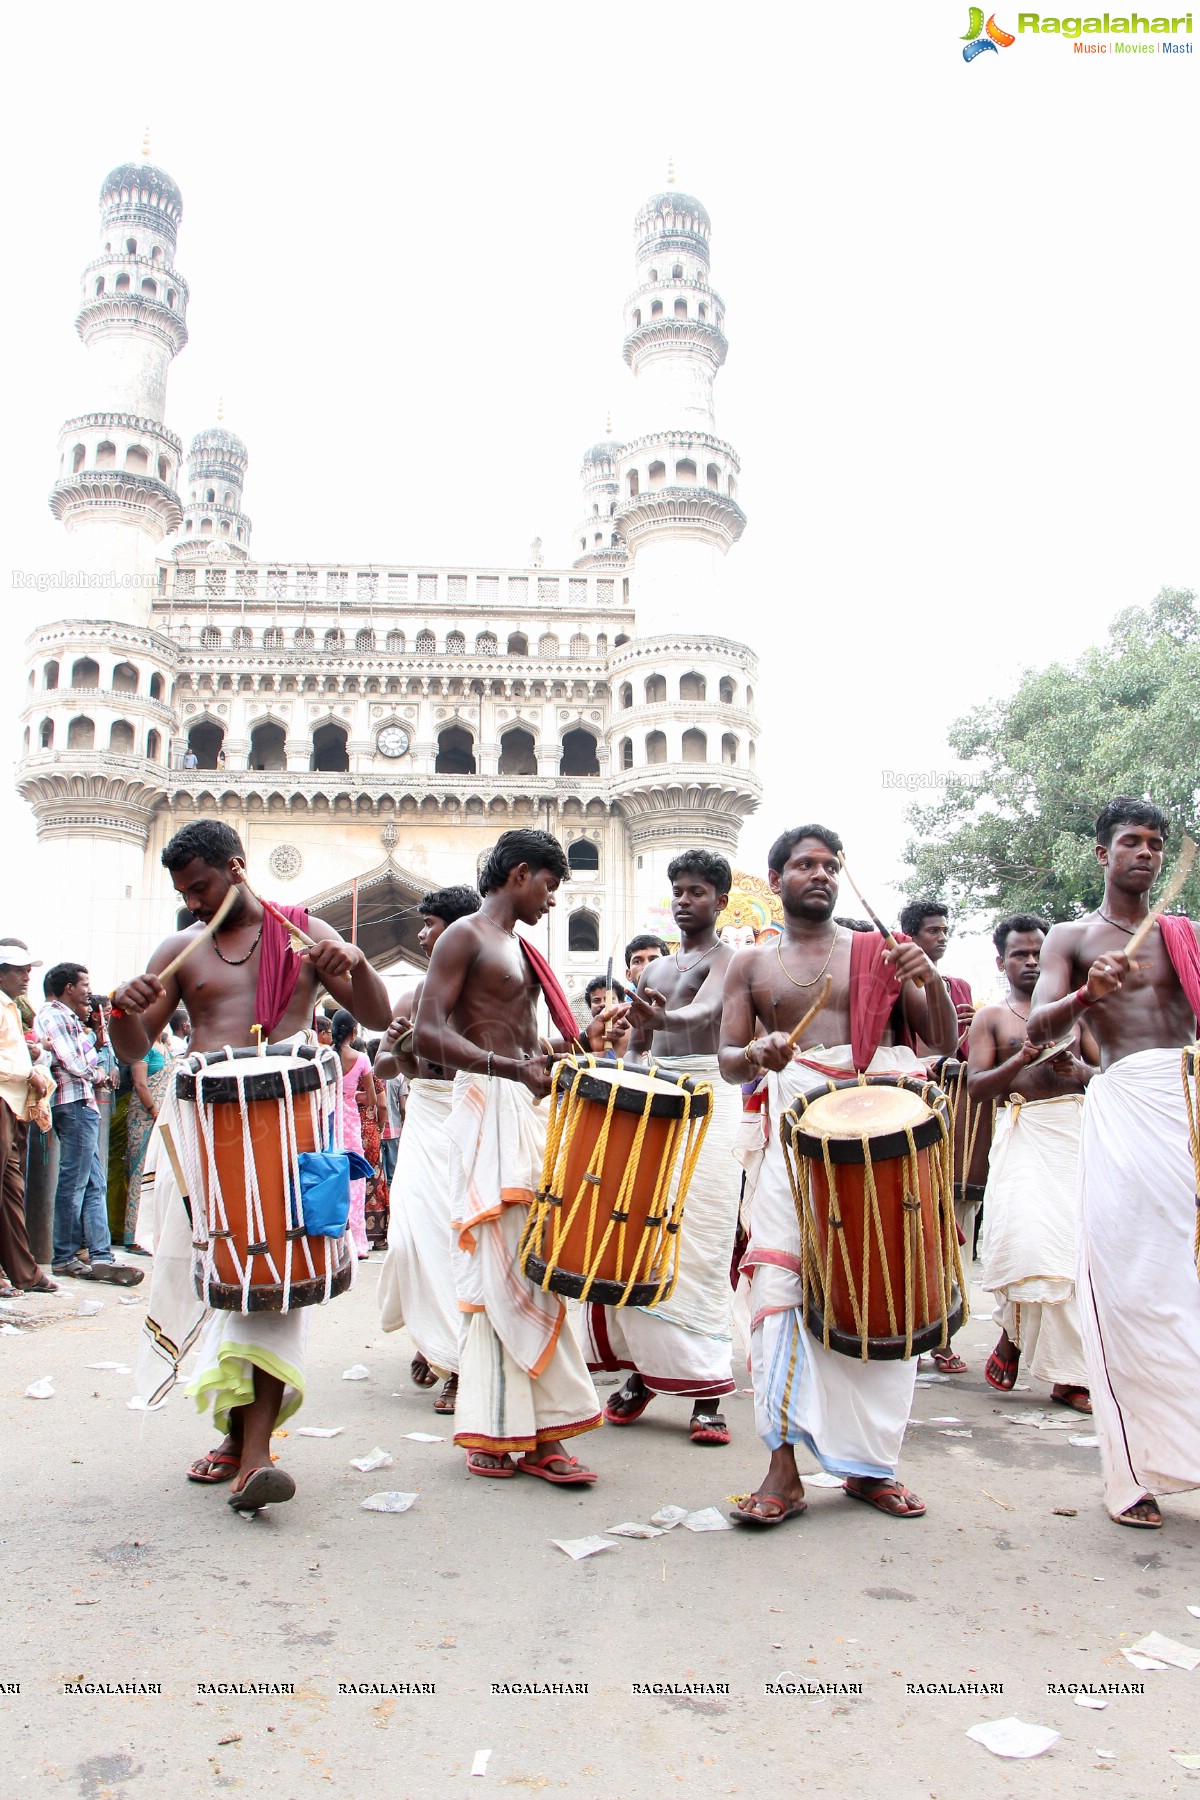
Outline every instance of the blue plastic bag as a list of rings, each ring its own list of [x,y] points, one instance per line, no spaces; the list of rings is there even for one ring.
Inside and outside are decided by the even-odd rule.
[[[345,1234],[349,1217],[351,1180],[370,1179],[374,1172],[371,1164],[357,1152],[317,1151],[301,1151],[298,1156],[301,1195],[305,1229],[308,1235],[340,1238]],[[293,1228],[299,1221],[293,1193],[291,1209]]]

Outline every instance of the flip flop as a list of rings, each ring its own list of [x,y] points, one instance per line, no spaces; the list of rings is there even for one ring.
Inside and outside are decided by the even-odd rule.
[[[240,1466],[239,1453],[218,1447],[196,1460],[186,1473],[188,1480],[200,1484],[218,1484],[234,1479]],[[218,1469],[225,1471],[218,1473]]]
[[[531,1461],[527,1453],[518,1464],[521,1471],[556,1485],[581,1485],[593,1483],[598,1478],[595,1472],[586,1469],[576,1458],[557,1453]],[[566,1473],[557,1474],[550,1472],[552,1464],[561,1464]]]
[[[410,1365],[410,1376],[415,1385],[421,1388],[428,1388],[436,1385],[438,1377],[423,1355],[418,1354],[412,1358]]]
[[[1135,1507],[1149,1503],[1155,1507],[1154,1517],[1143,1519],[1131,1517],[1134,1507],[1119,1515],[1109,1515],[1120,1525],[1137,1529],[1161,1529],[1164,1522],[1153,1496],[1146,1495],[1138,1502],[1134,1503]]]
[[[505,1453],[499,1463],[494,1465],[481,1465],[474,1459],[481,1455],[492,1455],[496,1453],[483,1451],[467,1450],[466,1461],[468,1472],[480,1477],[501,1478],[510,1478],[516,1475],[516,1467]]]
[[[145,1272],[119,1263],[103,1262],[93,1262],[90,1266],[90,1276],[93,1280],[120,1286],[131,1287],[139,1284],[145,1279]]]
[[[248,1512],[256,1511],[268,1504],[285,1502],[294,1496],[297,1484],[284,1469],[271,1465],[252,1471],[242,1486],[231,1491],[228,1497],[228,1505],[237,1511]]]
[[[959,1374],[968,1372],[968,1367],[965,1361],[955,1352],[949,1348],[934,1351],[930,1353],[931,1358],[939,1372],[947,1374]]]
[[[986,1361],[984,1373],[986,1381],[998,1391],[1009,1392],[1015,1385],[1019,1368],[1019,1353],[1011,1359],[1002,1358],[994,1349]]]
[[[626,1391],[623,1387],[605,1403],[602,1414],[606,1423],[619,1426],[630,1425],[641,1417],[655,1396],[652,1391],[648,1391],[638,1400],[632,1401],[631,1405],[618,1414],[611,1410]]]
[[[730,1441],[730,1432],[726,1421],[720,1413],[693,1415],[690,1424],[690,1441],[702,1445],[727,1445]]]
[[[433,1403],[433,1412],[444,1415],[453,1415],[456,1409],[456,1399],[458,1379],[456,1375],[452,1375],[445,1382],[440,1393]]]
[[[1062,1405],[1079,1414],[1090,1415],[1093,1410],[1090,1400],[1089,1390],[1085,1387],[1072,1385],[1066,1388],[1065,1392],[1058,1394],[1052,1392],[1050,1398],[1052,1403]],[[1076,1403],[1081,1397],[1087,1404],[1080,1405]]]
[[[899,1519],[916,1518],[925,1516],[926,1506],[899,1481],[889,1480],[868,1492],[844,1483],[843,1490],[847,1496],[866,1503],[886,1516]],[[899,1510],[886,1503],[890,1498],[916,1502],[916,1507]]]
[[[764,1492],[759,1492],[745,1497],[759,1504],[766,1503],[779,1509],[772,1514],[766,1515],[749,1511],[740,1506],[729,1512],[728,1517],[734,1522],[761,1528],[768,1528],[780,1525],[790,1519],[798,1516],[807,1510],[808,1504],[804,1499],[790,1500],[785,1497]]]
[[[56,1293],[60,1291],[58,1284],[54,1282],[47,1276],[42,1274],[37,1281],[23,1290],[26,1294],[43,1293]],[[9,1297],[9,1295],[0,1294],[0,1297]]]

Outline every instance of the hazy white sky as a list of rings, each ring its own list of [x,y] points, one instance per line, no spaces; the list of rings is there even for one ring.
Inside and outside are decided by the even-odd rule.
[[[804,815],[835,824],[872,899],[893,906],[909,797],[883,785],[882,771],[946,767],[945,727],[958,712],[1011,686],[1024,665],[1075,655],[1126,605],[1197,580],[1194,128],[1199,56],[1087,57],[1046,36],[962,63],[967,5],[939,0],[900,10],[889,4],[602,9],[568,4],[242,8],[235,19],[155,9],[115,21],[71,0],[46,15],[27,9],[10,39],[6,428],[3,435],[6,561],[19,568],[62,567],[67,544],[46,506],[60,421],[89,407],[87,358],[72,329],[81,268],[94,253],[101,176],[139,150],[143,126],[185,197],[177,265],[191,286],[190,343],[171,369],[167,423],[186,441],[215,415],[218,393],[252,456],[246,491],[257,558],[519,564],[540,534],[548,563],[568,562],[582,449],[630,412],[620,304],[633,285],[632,215],[675,157],[680,186],[701,196],[713,217],[713,283],[726,300],[730,356],[717,384],[718,431],[739,449],[748,531],[730,558],[731,635],[750,638],[762,657],[764,810],[744,833],[739,863],[757,871],[774,832]],[[2,619],[5,716],[18,704],[25,632],[58,609],[12,587]],[[31,817],[4,791],[4,915],[26,915]]]

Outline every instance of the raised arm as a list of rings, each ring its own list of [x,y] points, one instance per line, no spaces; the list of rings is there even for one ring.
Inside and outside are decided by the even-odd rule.
[[[648,1049],[654,1032],[666,1028],[710,1027],[722,1014],[724,986],[729,961],[710,966],[700,987],[692,1000],[677,1008],[669,1007],[663,996],[653,988],[653,964],[649,965],[643,973],[639,988],[630,998],[630,1018],[633,1024],[633,1040],[636,1050]]]
[[[884,955],[903,984],[901,999],[908,1027],[932,1050],[941,1055],[952,1055],[957,1047],[960,1029],[957,1013],[945,983],[930,960],[917,944],[911,941],[902,941]]]
[[[182,1001],[177,977],[171,976],[164,984],[159,975],[187,944],[190,933],[184,931],[166,940],[154,951],[144,974],[122,984],[115,990],[110,1018],[110,1032],[113,1049],[121,1060],[132,1064],[144,1059]]]
[[[1065,1036],[1091,1005],[1097,1004],[1119,989],[1129,968],[1128,957],[1121,951],[1107,951],[1091,963],[1085,983],[1072,991],[1076,960],[1076,949],[1081,928],[1072,924],[1053,926],[1043,943],[1038,984],[1034,992],[1028,1033],[1032,1041],[1043,1044]]]
[[[392,1009],[386,986],[361,949],[346,943],[332,927],[319,918],[309,918],[308,934],[316,940],[315,947],[304,951],[319,979],[339,1005],[349,1011],[360,1024],[373,1031],[385,1031],[391,1023]]]

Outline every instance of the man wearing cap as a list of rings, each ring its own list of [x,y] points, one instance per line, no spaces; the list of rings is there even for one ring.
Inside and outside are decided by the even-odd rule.
[[[23,943],[12,939],[0,941],[0,1298],[15,1298],[18,1292],[55,1293],[58,1285],[40,1270],[30,1247],[25,1216],[24,1157],[27,1129],[25,1119],[30,1100],[48,1095],[55,1086],[47,1068],[35,1066],[34,1055],[27,1041],[18,1001],[26,993],[32,966],[41,966]]]

